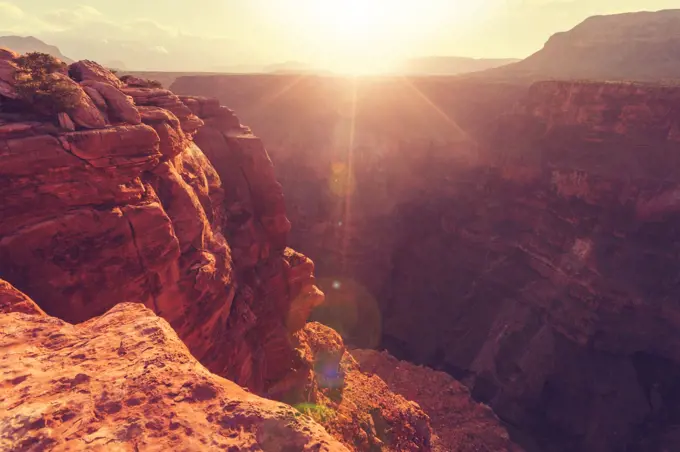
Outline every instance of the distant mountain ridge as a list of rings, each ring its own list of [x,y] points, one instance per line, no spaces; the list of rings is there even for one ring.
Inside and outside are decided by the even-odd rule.
[[[473,58],[449,56],[437,56],[435,57],[423,57],[408,59],[403,65],[400,70],[410,75],[454,75],[475,72],[499,67],[514,63],[521,61],[520,59],[512,59],[508,58],[504,59]]]
[[[58,47],[46,43],[32,36],[25,37],[8,35],[9,36],[0,36],[0,47],[4,47],[9,48],[21,54],[31,52],[40,52],[49,54],[59,59],[68,64],[73,63],[73,60],[63,55]]]
[[[680,9],[651,12],[640,12],[590,17],[569,31],[558,33],[552,36],[541,50],[520,62],[503,67],[487,71],[482,75],[500,78],[529,78],[534,80],[551,78],[572,79],[661,81],[671,79],[680,79]]]

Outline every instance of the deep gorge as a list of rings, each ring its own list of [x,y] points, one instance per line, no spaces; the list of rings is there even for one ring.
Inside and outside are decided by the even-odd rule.
[[[680,134],[680,91],[672,88],[625,84],[546,82],[527,87],[476,86],[449,87],[450,98],[428,94],[438,109],[424,119],[403,103],[391,110],[392,125],[408,136],[393,141],[361,122],[381,114],[372,104],[373,96],[396,96],[400,84],[386,82],[379,88],[365,87],[353,141],[319,141],[348,127],[347,108],[334,110],[327,100],[288,94],[268,113],[289,119],[278,126],[252,112],[249,120],[272,145],[269,150],[284,188],[293,228],[291,243],[315,261],[319,283],[328,300],[313,317],[334,327],[354,346],[385,348],[398,357],[444,370],[469,386],[475,399],[489,404],[528,450],[563,451],[673,450],[676,439],[679,349],[676,299],[680,282],[677,268],[680,210],[677,200]],[[244,101],[236,95],[242,81],[226,78],[178,80],[175,89],[211,90],[226,103]],[[303,114],[329,118],[327,123],[310,126],[308,135],[294,126],[305,121],[294,114],[297,103],[304,104]],[[419,134],[427,124],[435,124],[438,139],[425,140]],[[302,81],[323,88],[336,82]],[[412,115],[421,119],[410,137]],[[461,125],[464,133],[451,132],[452,124]]]

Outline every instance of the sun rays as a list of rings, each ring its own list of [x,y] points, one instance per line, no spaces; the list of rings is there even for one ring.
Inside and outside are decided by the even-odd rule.
[[[476,140],[472,137],[452,118],[419,89],[407,76],[403,76],[399,78],[403,84],[407,87],[429,107],[433,111],[441,118],[445,120],[458,133],[468,141],[476,144]]]

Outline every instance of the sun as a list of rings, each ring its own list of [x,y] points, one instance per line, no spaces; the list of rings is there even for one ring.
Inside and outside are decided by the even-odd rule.
[[[478,8],[477,3],[463,0],[279,0],[270,3],[269,16],[283,26],[287,38],[295,41],[300,49],[308,49],[307,54],[320,65],[337,72],[360,74],[385,72],[394,68],[397,63],[410,55],[422,53],[427,48],[431,38],[438,33],[443,33],[469,21],[470,12]]]
[[[334,66],[337,71],[355,73],[372,73],[386,71],[392,62],[395,49],[406,45],[408,37],[413,34],[416,18],[410,17],[398,1],[376,0],[318,0],[311,3],[305,13],[314,30],[310,30],[311,39],[316,39],[326,56],[330,66]]]
[[[357,41],[374,38],[389,31],[389,13],[382,7],[381,2],[374,2],[363,0],[345,0],[341,2],[331,1],[318,1],[313,3],[309,13],[311,17],[317,19],[324,29],[324,33],[333,35],[339,39]]]

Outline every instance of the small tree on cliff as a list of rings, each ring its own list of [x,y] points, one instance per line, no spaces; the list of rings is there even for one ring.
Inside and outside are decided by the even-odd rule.
[[[59,72],[65,73],[67,65],[47,53],[32,52],[21,56],[14,62],[18,66],[15,79],[15,88],[25,109],[43,115],[50,116],[76,107],[79,95],[77,86],[52,75]]]
[[[164,87],[161,82],[157,80],[151,79],[146,79],[140,78],[129,74],[119,77],[121,81],[131,86],[149,88],[158,88],[160,89]]]

